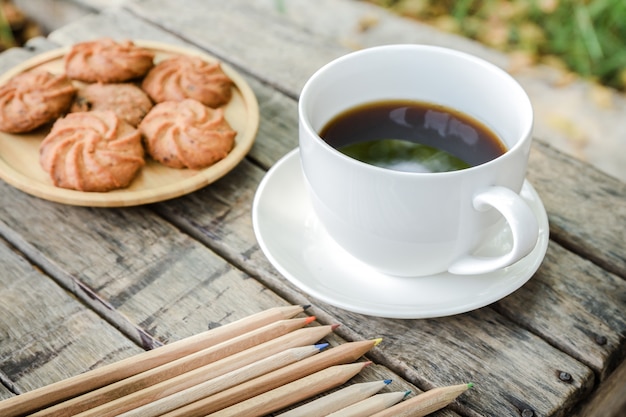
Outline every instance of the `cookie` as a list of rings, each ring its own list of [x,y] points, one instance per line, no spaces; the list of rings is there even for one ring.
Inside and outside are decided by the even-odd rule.
[[[194,99],[209,107],[216,108],[226,104],[231,100],[233,82],[224,72],[219,62],[208,62],[198,57],[178,55],[160,62],[149,71],[142,83],[142,89],[157,103],[168,101],[179,101],[189,98]]]
[[[40,163],[44,170],[49,173],[54,185],[63,188],[92,192],[103,192],[126,187],[130,184],[145,163],[141,135],[139,131],[119,118],[113,111],[91,111],[71,113],[55,122],[49,134],[45,137],[40,146]]]
[[[236,133],[231,127],[225,118],[223,109],[212,109],[193,99],[186,99],[182,101],[168,101],[156,104],[139,125],[147,152],[153,159],[169,167],[199,169],[207,167],[226,157],[234,146]]]
[[[35,69],[18,75],[9,80],[6,84],[0,87],[0,130],[11,133],[21,133],[28,132],[56,119],[68,110],[74,97],[76,90],[69,78],[63,74],[53,74],[45,70]]]
[[[67,75],[72,79],[93,83],[97,82],[106,83],[119,83],[142,77],[154,66],[154,53],[147,49],[136,46],[131,40],[126,40],[117,42],[109,38],[102,38],[92,41],[78,43],[73,46],[66,55],[64,63]]]
[[[72,112],[107,110],[112,110],[122,119],[131,125],[136,127],[153,106],[153,103],[144,91],[136,85],[129,83],[121,83],[109,84],[96,83],[89,84],[79,89],[70,110]]]

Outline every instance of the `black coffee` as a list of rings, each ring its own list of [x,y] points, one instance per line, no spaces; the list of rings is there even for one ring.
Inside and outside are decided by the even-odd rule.
[[[381,167],[410,172],[440,172],[453,171],[479,165],[496,158],[506,152],[506,147],[501,141],[488,127],[468,115],[449,108],[428,103],[401,100],[375,102],[359,106],[341,113],[329,122],[320,132],[320,136],[329,144],[347,155],[364,162]]]

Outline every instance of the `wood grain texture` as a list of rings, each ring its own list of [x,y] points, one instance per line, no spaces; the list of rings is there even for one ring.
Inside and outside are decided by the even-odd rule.
[[[370,352],[370,357],[422,389],[471,381],[477,385],[451,407],[468,416],[516,416],[529,409],[537,416],[564,416],[592,391],[594,384],[606,378],[624,352],[624,292],[623,230],[615,227],[626,220],[622,205],[626,195],[623,184],[567,157],[538,141],[531,155],[529,177],[547,207],[555,240],[550,246],[546,263],[525,287],[493,306],[459,316],[428,320],[394,320],[373,318],[351,313],[312,300],[284,280],[270,265],[256,244],[250,218],[252,197],[267,168],[297,144],[296,96],[307,77],[322,64],[352,49],[335,33],[325,33],[316,26],[324,13],[294,18],[303,2],[292,2],[289,13],[282,13],[262,2],[188,0],[184,13],[171,13],[171,3],[164,0],[129,1],[128,10],[107,12],[78,21],[52,34],[50,39],[63,45],[93,37],[116,34],[182,44],[190,42],[226,60],[246,75],[259,100],[262,114],[258,138],[248,159],[219,181],[189,196],[147,207],[113,210],[71,208],[37,200],[1,183],[0,232],[18,250],[108,318],[139,343],[152,336],[165,343],[204,330],[208,324],[228,322],[264,308],[286,303],[281,297],[292,303],[315,302],[311,312],[327,323],[340,322],[339,336],[352,340],[383,336],[383,344]],[[353,15],[370,10],[358,2],[336,1]],[[396,31],[409,39],[420,32],[398,19]],[[358,39],[373,43],[391,40],[374,31]],[[385,16],[385,25],[391,30],[396,21]]]
[[[243,163],[228,176],[236,176],[237,180],[220,183],[171,204],[158,205],[158,211],[165,217],[186,230],[193,236],[214,247],[219,247],[218,251],[229,258],[241,263],[241,267],[253,274],[258,274],[264,282],[274,290],[294,300],[302,300],[300,296],[275,274],[264,272],[271,268],[251,242],[252,233],[248,212],[255,189],[264,172]],[[523,353],[531,345],[536,354],[544,365],[538,364],[539,369],[548,369],[551,362],[560,362],[560,355],[568,356],[550,348],[548,344],[532,337],[528,343],[529,333],[522,327],[539,328],[544,326],[539,320],[532,320],[529,325],[525,323],[509,336],[514,338],[507,350],[518,369],[525,369],[528,359]],[[548,386],[555,384],[558,390],[565,396],[570,407],[574,405],[580,395],[590,389],[593,379],[588,369],[578,367],[579,391],[564,388],[560,379],[554,377],[554,371],[544,373],[542,382]],[[203,32],[203,34],[192,31],[187,33],[187,26],[179,23],[175,24],[181,35],[194,41],[213,52],[229,46],[241,48],[240,39],[232,40],[220,38],[219,34]],[[289,80],[289,73],[280,70],[284,63],[274,64],[264,61],[265,69],[270,74],[280,73],[283,78],[279,81],[281,90],[289,93],[285,98],[275,94],[268,94],[274,107],[295,109],[295,102],[289,102],[289,96],[296,94],[294,88],[298,80]],[[292,136],[293,146],[297,146],[297,124],[295,118],[290,121],[285,119],[278,125],[281,129],[276,132],[261,131],[257,140],[258,144],[267,144],[262,148],[253,149],[253,156],[261,152],[275,152],[270,145],[276,135],[287,140]],[[525,403],[522,399],[510,397],[503,385],[496,383],[488,384],[483,399],[486,403],[490,397],[508,395],[509,399],[502,401],[500,411],[523,407]],[[161,14],[154,2],[146,2],[133,6],[133,11],[151,19],[157,19]],[[581,315],[572,317],[570,322],[576,325],[597,321],[593,311],[577,311]],[[486,337],[491,340],[477,322],[472,332],[461,333],[480,345]],[[560,400],[555,398],[544,398],[542,387],[536,387],[537,398],[547,399],[549,403],[532,406],[538,410],[543,408],[548,414],[552,412],[553,404],[557,404]],[[428,376],[414,375],[415,381],[425,385],[441,385],[447,382],[439,379],[438,372]],[[251,42],[251,50],[245,54],[237,49],[229,57],[238,60],[237,52],[246,55],[246,59],[254,60],[255,42],[252,33],[241,35]],[[238,26],[254,28],[254,14],[250,9],[245,13],[238,14],[238,19],[244,19],[245,23],[238,22]],[[318,55],[325,58],[333,53],[322,51],[326,46],[325,40],[320,40],[315,50],[309,50],[309,54],[314,61]],[[323,308],[329,315],[343,322],[348,321],[349,314],[332,308]],[[567,346],[573,343],[561,332],[551,342],[567,351]],[[451,363],[445,365],[445,371],[464,366],[467,362],[464,355],[460,355]],[[597,370],[610,368],[611,353],[618,350],[612,349],[604,357],[604,363],[594,365]],[[420,332],[411,329],[405,334],[406,340],[421,340]],[[354,339],[362,335],[352,331],[353,326],[346,326],[345,335]],[[524,377],[507,375],[507,378],[513,378],[510,387],[514,387]],[[559,327],[559,320],[546,312],[543,317],[550,317],[555,328]],[[503,320],[491,311],[487,319],[497,322]],[[275,160],[282,155],[276,153],[263,157],[269,161]],[[394,328],[388,321],[379,327],[392,332]],[[478,353],[478,358],[492,360],[487,352]],[[509,359],[500,358],[499,366],[504,369]],[[566,305],[569,301],[566,296],[559,306]],[[619,339],[615,348],[623,346],[623,340]],[[264,111],[264,97],[260,97],[261,107]],[[434,360],[430,366],[443,366]],[[571,161],[566,158],[560,162],[566,165]],[[256,92],[260,91],[262,86],[254,86]],[[284,104],[276,105],[277,100],[282,100]],[[398,366],[408,367],[408,363],[402,363]],[[398,357],[405,357],[401,352],[397,352]],[[302,30],[294,27],[287,26],[292,30]],[[251,181],[255,184],[241,186]],[[544,348],[551,352],[544,355]],[[100,17],[106,22],[107,15]],[[336,52],[336,47],[327,47]],[[283,60],[290,55],[281,55]],[[221,213],[216,217],[210,213]],[[195,6],[202,9],[202,3]],[[589,358],[588,364],[592,364],[593,360]],[[480,367],[480,359],[475,366]],[[285,48],[279,52],[285,54]],[[590,279],[602,278],[594,276]],[[182,34],[180,28],[185,28]],[[619,327],[614,332],[619,333]],[[460,344],[460,339],[454,342]],[[540,196],[543,190],[539,189]],[[594,295],[601,296],[600,292]]]
[[[162,342],[173,340],[243,317],[258,310],[258,306],[270,307],[286,303],[246,276],[234,269],[217,256],[151,213],[147,208],[110,210],[69,207],[40,200],[26,195],[5,184],[1,184],[3,196],[9,204],[3,206],[0,215],[6,227],[2,230],[20,250],[31,256],[37,263],[88,303],[139,341],[150,348],[158,340],[147,340],[149,331]],[[91,21],[84,26],[76,25],[81,33],[88,32]],[[222,285],[215,283],[223,274],[227,275]],[[168,35],[164,35],[153,39],[168,40]],[[279,109],[275,122],[281,124]],[[212,216],[221,217],[221,213],[214,212]],[[153,230],[146,236],[142,231]],[[51,43],[48,49],[59,46]],[[145,328],[147,333],[136,333]],[[23,54],[24,60],[32,54]],[[245,212],[243,208],[233,212]]]
[[[589,401],[576,412],[576,417],[618,417],[626,415],[626,383],[626,362],[622,362],[622,364],[615,370],[601,387],[594,394]]]
[[[313,72],[331,60],[344,54],[347,50],[332,40],[313,36],[311,31],[303,29],[297,22],[293,22],[274,8],[267,8],[262,5],[238,0],[221,3],[216,1],[194,1],[186,3],[190,13],[179,13],[174,16],[168,11],[167,0],[152,0],[137,2],[129,2],[127,6],[132,13],[155,23],[204,49],[211,50],[215,55],[226,58],[235,67],[245,69],[249,74],[296,98],[304,84]],[[202,16],[202,22],[193,19],[198,15]],[[324,43],[320,49],[320,42]]]
[[[464,412],[470,415],[516,415],[528,409],[538,415],[563,415],[563,408],[573,407],[579,399],[591,391],[594,380],[593,372],[584,365],[549,345],[541,339],[523,330],[486,307],[460,316],[439,319],[419,320],[400,320],[368,319],[368,330],[358,330],[359,334],[372,332],[381,333],[386,342],[373,352],[371,357],[378,362],[387,366],[421,387],[445,386],[464,381],[474,382],[477,388],[459,400]],[[356,321],[362,320],[359,316],[350,314],[342,318],[348,328],[356,329]],[[573,379],[566,383],[558,379],[559,371],[567,371]]]
[[[7,198],[6,203],[0,209],[0,219],[11,228],[17,246],[66,286],[80,293],[84,287],[93,289],[106,302],[109,314],[121,320],[126,317],[162,341],[174,340],[206,330],[208,323],[226,322],[244,317],[261,310],[284,304],[280,299],[214,253],[145,209],[99,210],[58,205],[26,196],[15,196],[20,192],[2,183],[0,187]],[[242,294],[255,294],[253,301]],[[77,281],[85,285],[76,289]],[[161,323],[161,318],[170,324]]]
[[[556,240],[568,248],[593,261],[603,268],[621,277],[626,280],[626,253],[625,249],[626,235],[626,184],[562,153],[544,143],[538,141],[532,150],[528,176],[530,181],[541,190],[540,194],[548,212],[552,238]]]
[[[375,10],[369,5],[353,1],[329,0],[320,5],[301,1],[289,2],[287,12],[281,13],[273,1],[257,2],[253,5],[241,0],[230,1],[227,6],[209,1],[205,2],[193,1],[191,7],[206,17],[205,23],[216,31],[205,31],[201,26],[191,24],[186,14],[168,16],[163,0],[149,0],[130,4],[130,9],[142,17],[163,25],[172,31],[219,55],[227,55],[230,62],[249,71],[291,97],[297,97],[304,82],[315,70],[333,58],[356,49],[340,44],[347,28],[354,34],[358,34],[354,21],[371,15]],[[626,222],[626,207],[623,203],[623,197],[626,193],[626,185],[619,181],[538,142],[534,149],[540,148],[546,156],[533,156],[530,161],[529,178],[545,201],[552,222],[558,224],[559,229],[569,230],[567,240],[573,240],[574,247],[595,259],[604,267],[626,278],[626,256],[623,252],[601,249],[620,247],[626,236],[626,231],[615,233],[611,225]],[[379,24],[369,35],[359,35],[363,38],[357,47],[362,47],[401,42],[423,42],[452,47],[478,55],[501,66],[506,65],[501,55],[493,53],[473,42],[453,44],[452,37],[426,36],[433,32],[379,10],[376,14]],[[579,205],[563,207],[562,203],[573,198],[584,203],[585,211]],[[233,26],[238,28],[238,37],[223,36]],[[581,177],[578,168],[584,169],[587,175]],[[551,198],[543,193],[542,189],[550,190]],[[598,187],[596,181],[603,183],[604,187]],[[535,183],[550,185],[546,188]],[[280,47],[267,47],[280,44]]]
[[[142,351],[135,344],[79,302],[7,245],[5,241],[0,239],[0,262],[3,266],[0,276],[0,372],[10,381],[17,392],[23,392],[55,382],[98,366],[116,361]],[[8,392],[4,391],[1,397],[9,397]]]
[[[495,305],[496,310],[526,327],[560,349],[591,367],[602,381],[626,356],[626,352],[623,348],[626,329],[626,317],[623,313],[626,302],[626,281],[569,252],[556,243],[552,241],[543,264],[533,279],[519,290]]]
[[[581,372],[577,374],[580,384],[581,391],[571,390],[559,382],[550,366],[553,363],[559,363],[568,358],[526,331],[509,323],[505,326],[517,329],[512,334],[502,335],[485,333],[481,321],[475,321],[468,330],[450,336],[453,346],[499,344],[499,337],[511,339],[506,347],[504,356],[492,358],[492,351],[461,352],[447,351],[443,354],[438,353],[441,341],[436,330],[439,326],[457,332],[463,329],[465,323],[459,318],[432,321],[432,334],[420,333],[421,322],[415,320],[415,327],[397,327],[402,321],[381,320],[373,327],[374,320],[357,315],[351,315],[341,311],[330,309],[337,321],[346,324],[346,329],[369,328],[371,332],[366,338],[379,333],[384,336],[393,335],[401,335],[397,342],[398,350],[388,351],[384,342],[385,355],[396,356],[401,364],[395,363],[389,366],[401,366],[401,374],[407,376],[406,367],[415,367],[415,372],[409,376],[421,384],[428,384],[435,380],[439,384],[450,383],[442,378],[458,378],[459,369],[471,369],[482,373],[485,368],[481,361],[488,362],[491,369],[483,375],[485,380],[480,383],[483,403],[490,403],[493,397],[501,397],[521,383],[532,392],[528,394],[528,404],[535,395],[548,403],[559,403],[557,399],[543,397],[543,389],[527,385],[539,377],[528,368],[528,360],[532,360],[532,368],[539,367],[543,368],[541,379],[543,384],[554,385],[564,393],[569,392],[570,402],[575,402],[579,395],[589,390],[594,378],[589,371],[574,361],[568,361]],[[184,228],[190,227],[194,229],[193,233],[198,234],[209,228],[202,225],[202,215],[193,217],[194,210],[212,203],[201,198],[204,193],[212,194],[212,201],[222,201],[233,197],[230,193],[241,196],[242,190],[224,190],[225,194],[221,194],[222,189],[218,186],[187,197],[181,206],[159,205],[159,211],[168,214]],[[221,245],[236,244],[233,232],[227,232],[233,218],[217,225],[211,225],[212,234],[221,233],[219,238],[204,236],[203,241],[219,241]],[[506,374],[505,378],[511,385],[502,385],[502,381],[489,380],[492,375],[512,366],[516,368],[516,372]],[[498,315],[486,309],[486,322],[498,321]],[[420,349],[427,345],[428,349],[410,352],[410,347],[403,345],[417,343],[413,341],[420,341],[415,348]],[[427,366],[415,365],[419,358],[428,358],[435,353],[431,359],[426,359]],[[437,369],[426,376],[421,370],[424,367]],[[234,216],[238,220],[245,221],[250,228],[248,217]],[[531,407],[541,412],[542,401]],[[467,356],[475,358],[475,362],[468,366]],[[253,260],[247,257],[245,264],[251,268]],[[239,230],[236,239],[246,241]],[[365,337],[361,332],[357,335],[351,333],[349,337]],[[508,413],[516,407],[506,403]],[[248,245],[239,252],[249,254]],[[277,282],[278,287],[286,287],[285,282]],[[461,375],[472,380],[477,375]],[[184,219],[195,218],[194,225]],[[533,351],[532,358],[527,355],[528,350]],[[478,402],[475,397],[468,402],[473,403]],[[495,408],[494,415],[503,410]],[[556,327],[559,322],[555,319],[552,323]],[[513,399],[520,408],[520,402]],[[235,250],[230,249],[236,257]],[[364,321],[368,324],[362,327]]]
[[[5,399],[12,398],[15,394],[8,389],[4,384],[7,383],[11,383],[10,379],[7,377],[0,375],[0,401]]]

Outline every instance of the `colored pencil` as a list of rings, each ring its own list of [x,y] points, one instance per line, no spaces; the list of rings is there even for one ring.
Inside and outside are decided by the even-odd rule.
[[[92,412],[100,412],[103,416],[114,410],[119,413],[133,409],[218,377],[280,352],[291,348],[309,345],[318,341],[333,331],[338,326],[332,325],[307,327],[299,329],[272,340],[253,347],[172,378],[158,383],[103,404],[94,408]]]
[[[228,389],[221,392],[172,411],[163,415],[169,417],[186,417],[203,416],[238,403],[326,368],[331,366],[353,362],[363,355],[373,347],[380,343],[381,339],[345,343],[327,350],[319,354]]]
[[[260,417],[286,407],[343,384],[362,370],[370,362],[357,362],[355,363],[332,366],[254,397],[209,415],[213,417],[236,417],[240,416],[253,417]]]
[[[352,384],[346,387],[329,394],[281,414],[280,417],[313,417],[324,416],[349,406],[374,395],[389,384],[391,380],[376,381]]]
[[[461,394],[473,386],[470,382],[469,384],[464,384],[435,388],[413,397],[372,415],[371,417],[422,417],[434,412],[446,406],[457,398]]]
[[[271,340],[302,327],[313,321],[314,317],[304,317],[277,321],[251,331],[218,344],[132,376],[37,412],[34,416],[41,417],[60,417],[82,413],[81,417],[91,416],[104,417],[101,413],[93,413],[89,410],[100,405],[166,380],[237,353],[249,348]]]
[[[396,404],[405,398],[411,391],[404,391],[402,392],[390,392],[378,394],[373,396],[340,410],[327,415],[327,417],[368,417],[375,413],[386,409]]]
[[[193,402],[254,378],[311,356],[317,353],[329,345],[325,343],[316,345],[293,348],[288,349],[218,377],[196,385],[174,394],[119,415],[125,417],[149,417],[158,416],[164,413]]]
[[[304,311],[303,306],[287,306],[268,309],[233,322],[136,355],[55,383],[36,389],[0,402],[0,416],[11,417],[27,414],[107,385],[198,351],[205,349],[246,333],[270,323],[291,318]]]

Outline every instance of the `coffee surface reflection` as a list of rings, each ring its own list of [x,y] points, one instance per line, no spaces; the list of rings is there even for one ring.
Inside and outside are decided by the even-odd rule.
[[[352,158],[377,166],[400,171],[419,172],[442,172],[459,170],[482,164],[498,157],[506,152],[506,147],[492,130],[479,121],[468,115],[446,107],[417,101],[395,100],[369,103],[350,109],[333,118],[320,132],[320,137],[332,146]]]

